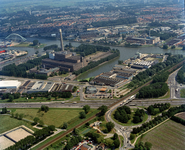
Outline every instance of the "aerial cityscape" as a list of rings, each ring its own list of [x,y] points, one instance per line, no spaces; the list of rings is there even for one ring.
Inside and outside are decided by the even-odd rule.
[[[0,0],[0,124],[0,150],[175,150],[183,150],[185,145],[185,27],[184,0],[107,0],[61,0],[46,1],[38,0],[21,0],[17,1],[7,0]]]

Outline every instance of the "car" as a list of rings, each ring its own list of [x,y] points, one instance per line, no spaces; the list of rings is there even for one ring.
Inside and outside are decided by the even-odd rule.
[[[182,83],[179,85],[182,86]]]

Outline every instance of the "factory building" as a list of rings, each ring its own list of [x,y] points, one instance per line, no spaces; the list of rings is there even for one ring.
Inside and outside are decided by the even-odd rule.
[[[55,52],[49,53],[49,58],[43,59],[42,62],[43,66],[45,66],[45,68],[52,68],[59,67],[61,71],[62,70],[63,70],[67,72],[70,71],[72,72],[78,70],[83,67],[87,65],[89,63],[84,59],[82,59],[84,58],[80,56],[76,56],[76,53],[74,53],[67,51],[61,51],[59,52]]]
[[[0,82],[0,89],[18,89],[21,84],[22,83],[17,80],[3,80],[1,81]]]
[[[30,68],[29,73],[43,74],[49,76],[53,73],[58,72],[59,72],[60,68],[57,68],[59,67],[49,69],[49,70],[42,68],[38,70],[37,69],[36,67],[31,69]]]

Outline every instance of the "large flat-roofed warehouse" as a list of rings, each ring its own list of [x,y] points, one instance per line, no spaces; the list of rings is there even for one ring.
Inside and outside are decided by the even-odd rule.
[[[21,84],[22,83],[17,80],[3,80],[1,81],[0,82],[0,89],[17,89]]]
[[[54,83],[49,81],[50,82],[39,81],[35,83],[30,90],[27,91],[27,93],[31,93],[42,92],[50,92],[54,85]]]

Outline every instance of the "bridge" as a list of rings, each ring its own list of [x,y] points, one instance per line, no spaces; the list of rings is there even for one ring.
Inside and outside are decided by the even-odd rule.
[[[26,38],[25,38],[18,34],[14,33],[13,33],[9,35],[4,39],[9,40],[11,40],[15,42],[22,42],[26,41]]]

